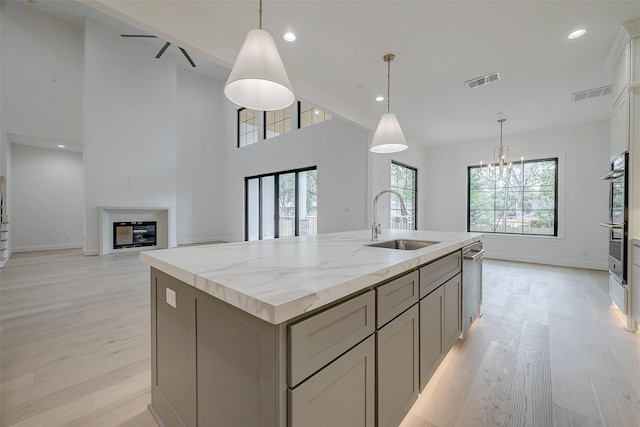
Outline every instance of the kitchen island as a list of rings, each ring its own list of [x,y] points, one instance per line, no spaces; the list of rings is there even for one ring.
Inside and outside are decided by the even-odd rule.
[[[448,350],[458,337],[461,329],[461,248],[482,239],[482,234],[397,230],[386,231],[380,240],[405,239],[437,242],[415,251],[371,247],[369,230],[313,236],[141,252],[141,259],[151,266],[152,322],[152,411],[159,423],[169,426],[245,426],[398,425]]]

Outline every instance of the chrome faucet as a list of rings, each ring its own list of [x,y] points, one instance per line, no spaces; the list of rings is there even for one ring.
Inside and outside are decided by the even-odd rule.
[[[386,189],[379,192],[375,197],[373,203],[373,213],[372,236],[371,241],[377,241],[379,236],[381,233],[381,227],[377,220],[377,203],[379,196],[385,193],[390,193],[395,194],[398,198],[400,202],[401,208],[401,213],[404,217],[408,215],[403,198],[396,190]]]

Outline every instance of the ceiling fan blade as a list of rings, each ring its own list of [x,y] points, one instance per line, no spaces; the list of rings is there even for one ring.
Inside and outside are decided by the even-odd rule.
[[[196,66],[192,59],[191,58],[185,50],[181,47],[179,47],[179,48],[191,65],[191,66],[195,68]]]
[[[157,38],[157,36],[153,35],[143,35],[125,34],[121,34],[121,37],[130,38],[142,37],[143,38]]]
[[[164,46],[161,49],[156,56],[157,60],[158,59],[162,56],[165,51],[170,45],[171,44],[170,42],[166,42]]]

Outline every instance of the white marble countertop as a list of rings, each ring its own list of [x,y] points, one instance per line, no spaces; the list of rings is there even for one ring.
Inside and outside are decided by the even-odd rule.
[[[384,230],[379,240],[410,239],[441,242],[422,249],[405,251],[370,247],[370,230],[357,231],[270,240],[208,245],[140,252],[140,259],[145,263],[240,309],[273,324],[278,324],[357,292],[445,255],[481,239],[483,234],[471,233],[399,230]]]

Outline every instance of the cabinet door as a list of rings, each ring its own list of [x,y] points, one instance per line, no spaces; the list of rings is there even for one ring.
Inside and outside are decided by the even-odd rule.
[[[455,344],[461,333],[461,275],[458,274],[443,285],[444,287],[444,332],[445,354]]]
[[[443,333],[444,309],[444,287],[441,286],[422,300],[420,302],[420,391],[424,388],[440,364],[444,356],[444,337]]]
[[[398,426],[410,410],[418,395],[419,371],[419,317],[418,304],[414,304],[412,307],[376,332],[377,342],[377,395],[378,427]]]
[[[612,100],[614,104],[618,101],[619,96],[623,93],[625,89],[630,82],[631,76],[631,46],[628,42],[624,47],[622,54],[613,71],[612,84]]]
[[[630,125],[630,107],[629,100],[630,94],[626,93],[625,92],[614,106],[611,116],[610,141],[610,158],[612,159],[616,157],[629,149]]]
[[[154,354],[152,358],[152,405],[166,425],[196,427],[196,337],[195,296],[188,286],[163,273],[152,270],[152,350]]]
[[[293,389],[289,389],[289,426],[302,427],[325,427],[330,426],[373,427],[375,420],[375,337],[371,336],[308,379]]]

